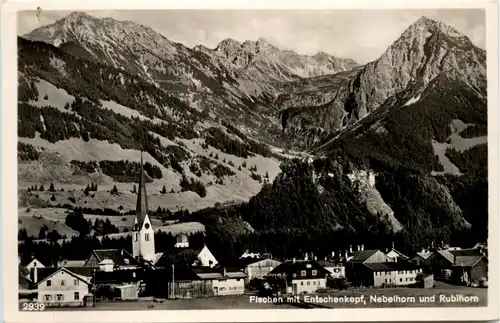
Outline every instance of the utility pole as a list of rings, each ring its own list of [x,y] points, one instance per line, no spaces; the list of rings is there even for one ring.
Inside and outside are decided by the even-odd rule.
[[[173,263],[172,265],[172,299],[175,299],[175,277],[174,273],[175,271],[175,267]]]

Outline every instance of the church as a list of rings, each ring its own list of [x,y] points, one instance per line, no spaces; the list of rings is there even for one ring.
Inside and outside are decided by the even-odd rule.
[[[172,252],[166,253],[157,253],[155,246],[155,231],[150,217],[148,213],[148,201],[146,187],[146,180],[143,162],[143,156],[141,151],[140,173],[139,177],[137,194],[136,211],[131,232],[132,236],[132,254],[123,249],[106,249],[94,250],[85,262],[85,266],[97,268],[101,271],[107,271],[136,269],[143,265],[153,268],[165,266],[173,254],[181,255],[188,261],[190,266],[197,267],[215,267],[218,263],[216,259],[205,244],[204,248],[194,249],[190,248],[187,234],[180,233],[177,237],[177,241]],[[189,253],[189,257],[185,256]]]

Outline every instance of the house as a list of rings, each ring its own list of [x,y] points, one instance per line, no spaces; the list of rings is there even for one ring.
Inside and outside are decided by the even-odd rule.
[[[246,276],[246,281],[247,283],[254,279],[263,279],[275,268],[281,264],[279,261],[267,258],[256,258],[249,256],[242,258],[238,259],[235,264],[236,267],[242,269]]]
[[[194,267],[193,272],[203,281],[210,281],[212,286],[213,290],[215,296],[222,295],[243,295],[245,290],[244,286],[246,274],[238,268],[220,268],[198,267]]]
[[[98,268],[102,267],[102,262],[105,260],[111,260],[113,263],[113,268],[120,269],[136,269],[139,264],[138,262],[130,253],[123,249],[100,249],[94,250],[92,252],[85,262],[84,266]]]
[[[293,260],[284,262],[271,271],[268,275],[278,286],[281,289],[282,293],[291,293],[295,295],[306,293],[313,293],[322,288],[326,288],[326,282],[327,278],[331,273],[321,266],[314,260],[302,261]]]
[[[164,297],[170,299],[184,299],[215,296],[230,295],[242,295],[245,291],[245,280],[246,276],[244,272],[237,268],[184,267],[171,267],[161,269],[151,273],[150,277],[145,277],[147,288],[150,294],[160,297]]]
[[[202,248],[175,248],[164,253],[160,253],[158,260],[154,264],[155,267],[168,267],[172,263],[176,263],[181,260],[187,263],[191,266],[196,267],[214,267],[219,263],[205,244]]]
[[[189,243],[187,234],[183,233],[181,233],[176,236],[176,244],[173,246],[176,248],[187,248],[189,247]]]
[[[370,250],[364,250],[358,251],[353,253],[353,255],[347,263],[346,266],[346,276],[347,280],[354,282],[355,281],[360,281],[363,277],[357,279],[357,271],[360,270],[363,276],[365,268],[364,264],[369,263],[383,263],[391,261],[383,252],[377,249],[372,249]]]
[[[44,306],[83,306],[83,297],[89,294],[90,274],[90,268],[79,267],[78,271],[67,267],[53,268],[52,267],[39,269],[34,281],[33,289],[35,289],[38,294],[37,301],[46,305]]]
[[[416,283],[416,278],[418,274],[422,272],[422,270],[412,263],[403,261],[398,261],[396,262],[372,263],[364,263],[362,268],[358,269],[356,274],[357,284],[364,286],[371,286],[375,287],[388,286],[403,286]]]
[[[44,264],[43,264],[38,260],[36,258],[32,258],[31,260],[24,264],[21,261],[21,265],[23,265],[27,270],[31,272],[32,269],[35,268],[45,268]]]
[[[457,283],[469,285],[469,284],[478,285],[481,280],[487,280],[488,274],[488,263],[487,258],[483,256],[481,252],[476,249],[463,249],[461,250],[456,250],[450,251],[454,257],[454,263],[452,267],[452,280]]]
[[[339,263],[335,263],[330,261],[324,260],[316,260],[317,263],[324,268],[330,273],[330,277],[334,279],[346,278],[345,266]]]
[[[389,261],[397,262],[398,261],[409,261],[410,259],[410,258],[397,250],[393,247],[390,251],[386,253],[386,255],[389,259]]]
[[[36,299],[36,292],[34,292],[31,288],[33,284],[33,282],[28,278],[20,271],[19,272],[18,291],[20,300],[32,300]]]
[[[430,262],[429,258],[432,256],[433,252],[422,250],[421,252],[417,252],[410,260],[410,262],[411,262],[418,266],[422,267],[426,266],[430,266]]]

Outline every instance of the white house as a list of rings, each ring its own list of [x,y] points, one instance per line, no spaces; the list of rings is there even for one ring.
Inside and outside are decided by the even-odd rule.
[[[222,268],[223,269],[217,268],[197,267],[193,268],[193,272],[202,280],[207,281],[211,281],[212,286],[214,295],[218,296],[227,295],[240,295],[244,294],[245,290],[245,273],[238,269]]]
[[[368,268],[366,279],[362,283],[376,287],[387,286],[404,286],[416,283],[416,278],[418,274],[422,272],[422,270],[413,264],[408,262],[388,262],[384,263],[367,263],[363,264]]]
[[[79,306],[83,305],[83,299],[89,292],[90,277],[81,273],[76,273],[64,267],[58,268],[44,268],[47,270],[39,270],[40,272],[34,287],[38,294],[38,302],[43,303],[47,306]]]
[[[25,268],[29,271],[30,271],[34,268],[45,268],[45,267],[40,261],[35,258],[34,258],[27,264],[26,264]]]
[[[293,260],[282,263],[267,275],[283,281],[286,283],[279,286],[282,292],[296,295],[304,293],[313,293],[320,289],[326,288],[326,283],[327,277],[331,273],[314,261],[299,261]]]
[[[245,272],[247,283],[253,279],[263,279],[275,268],[281,264],[281,262],[272,259],[264,258],[255,258],[248,256],[249,257],[240,258],[237,262],[237,266]]]
[[[219,263],[205,244],[204,246],[198,254],[197,258],[198,259],[194,261],[192,265],[195,266],[200,265],[198,266],[207,267],[213,267],[215,266]]]

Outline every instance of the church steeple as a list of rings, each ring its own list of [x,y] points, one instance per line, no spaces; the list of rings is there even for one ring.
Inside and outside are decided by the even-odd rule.
[[[145,260],[154,262],[156,258],[155,255],[154,232],[151,221],[148,215],[148,206],[145,176],[143,164],[143,154],[141,149],[141,158],[138,190],[137,194],[136,215],[134,221],[132,234],[133,238],[132,242],[133,256],[136,258],[140,257]]]
[[[143,153],[141,149],[141,154],[140,171],[139,180],[137,196],[136,210],[136,214],[137,222],[141,228],[145,218],[148,213],[148,206],[146,189],[145,182],[145,178],[143,164]]]

